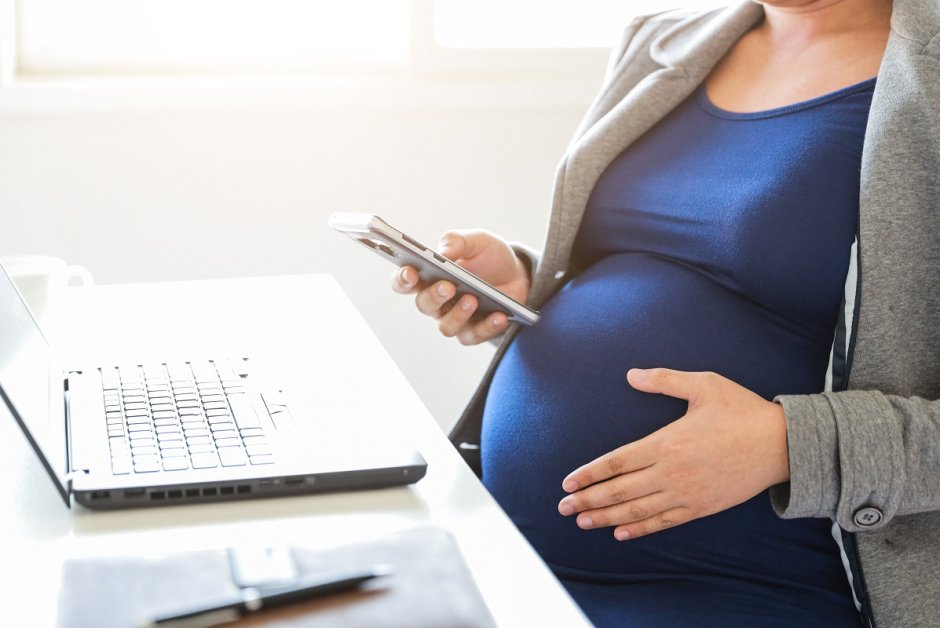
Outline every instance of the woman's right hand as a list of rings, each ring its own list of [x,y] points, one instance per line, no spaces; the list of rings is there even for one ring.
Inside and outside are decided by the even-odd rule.
[[[401,294],[416,294],[415,301],[419,311],[438,320],[439,331],[445,336],[457,338],[462,345],[473,345],[486,341],[502,333],[508,326],[507,315],[500,312],[492,313],[484,317],[474,316],[478,305],[476,297],[465,293],[455,300],[456,286],[451,282],[443,280],[430,284],[420,281],[417,270],[412,266],[404,266],[394,273],[391,279],[392,289]],[[520,303],[525,303],[528,294],[530,279],[527,269],[507,242],[492,233],[482,230],[446,231],[441,237],[437,251],[487,282]]]

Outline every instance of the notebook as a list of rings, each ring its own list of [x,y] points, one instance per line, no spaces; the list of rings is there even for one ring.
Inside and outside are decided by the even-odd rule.
[[[0,265],[0,394],[68,506],[75,502],[96,510],[216,501],[403,485],[417,481],[426,473],[426,462],[416,450],[400,443],[361,442],[339,430],[326,430],[321,434],[300,428],[306,417],[291,412],[290,393],[275,386],[256,387],[255,380],[270,382],[270,377],[258,377],[252,360],[243,356],[195,360],[157,361],[104,364],[78,370],[64,369],[6,271]],[[330,404],[328,420],[341,422],[353,418],[342,416],[342,404]]]
[[[389,566],[390,574],[365,583],[357,590],[250,615],[238,625],[293,627],[403,627],[414,628],[447,626],[486,627],[495,625],[452,536],[443,530],[426,526],[359,543],[328,549],[289,548],[300,578],[379,565]],[[153,617],[231,595],[238,590],[225,549],[173,554],[149,558],[95,558],[66,560],[63,567],[58,619],[58,628],[114,628],[141,625]]]

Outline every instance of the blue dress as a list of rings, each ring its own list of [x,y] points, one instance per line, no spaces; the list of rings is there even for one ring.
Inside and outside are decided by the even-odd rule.
[[[684,415],[685,401],[638,392],[626,384],[625,373],[632,367],[664,367],[688,371],[715,371],[770,400],[777,395],[821,392],[857,226],[861,148],[875,79],[797,105],[751,114],[726,113],[709,102],[702,87],[612,162],[594,187],[572,255],[584,269],[543,306],[540,323],[519,332],[497,369],[486,401],[481,445],[484,483],[592,620],[599,626],[860,626],[829,519],[782,520],[775,515],[766,492],[730,510],[646,537],[617,543],[610,528],[585,531],[557,512],[563,478],[577,467],[624,444],[644,437]]]

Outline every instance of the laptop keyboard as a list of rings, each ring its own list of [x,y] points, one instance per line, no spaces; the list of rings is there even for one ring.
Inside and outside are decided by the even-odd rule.
[[[237,368],[241,360],[135,365],[101,368],[101,374],[113,474],[125,474],[270,464],[274,461],[270,445]]]

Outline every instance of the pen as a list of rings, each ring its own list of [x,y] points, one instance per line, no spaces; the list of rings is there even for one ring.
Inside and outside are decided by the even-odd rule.
[[[203,605],[181,608],[171,612],[159,615],[141,624],[139,628],[204,628],[234,621],[263,608],[270,608],[327,596],[332,594],[354,589],[365,581],[391,573],[390,569],[384,566],[378,566],[365,570],[340,573],[314,579],[307,579],[293,586],[272,588],[246,588],[241,590],[239,594]]]

